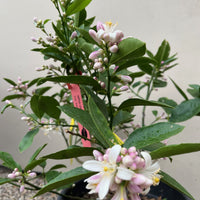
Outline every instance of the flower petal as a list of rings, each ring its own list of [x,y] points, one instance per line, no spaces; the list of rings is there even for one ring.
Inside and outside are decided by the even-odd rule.
[[[91,160],[84,162],[82,166],[84,168],[90,171],[98,172],[103,171],[103,163],[99,161],[94,160]]]
[[[123,180],[131,180],[135,174],[133,171],[123,167],[118,167],[117,177]]]
[[[98,190],[99,197],[100,199],[104,199],[108,192],[111,184],[113,181],[113,176],[106,175],[104,176],[103,177],[99,185],[99,192]]]
[[[116,161],[121,150],[121,146],[119,145],[115,145],[110,149],[109,156],[109,162],[112,163],[116,163]]]
[[[142,155],[145,161],[145,168],[149,167],[151,165],[152,161],[150,154],[146,152],[141,152]]]

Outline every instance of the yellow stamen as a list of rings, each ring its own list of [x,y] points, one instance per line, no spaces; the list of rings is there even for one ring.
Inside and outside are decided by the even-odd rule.
[[[106,24],[107,25],[110,27],[111,27],[113,23],[111,21],[107,21]]]
[[[160,178],[159,178],[155,176],[153,178],[153,183],[154,187],[156,184],[157,186],[160,181]]]
[[[108,171],[108,167],[105,166],[104,169],[105,172]]]

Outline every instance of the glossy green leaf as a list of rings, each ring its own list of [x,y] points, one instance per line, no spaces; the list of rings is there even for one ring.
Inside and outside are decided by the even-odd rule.
[[[67,40],[63,32],[56,26],[54,25],[56,24],[52,23],[52,26],[56,34],[66,46],[67,43]]]
[[[11,169],[13,169],[18,168],[20,172],[22,170],[21,166],[17,163],[15,162],[13,158],[9,153],[0,151],[0,160],[4,161],[3,162],[3,166],[7,167]]]
[[[38,148],[31,157],[29,161],[29,165],[33,160],[37,159],[36,158],[39,154],[46,146],[48,144],[44,144],[44,145]]]
[[[7,78],[3,78],[5,81],[14,86],[18,85],[13,81],[12,80]]]
[[[49,182],[61,174],[61,172],[51,170],[51,171],[46,172],[45,175],[45,180],[46,178],[47,184]]]
[[[137,39],[130,37],[132,38],[127,38],[121,41],[118,46],[119,49],[117,53],[112,54],[110,62],[114,64],[116,64],[120,62],[125,59],[133,59],[131,58],[136,57],[134,58],[142,56],[145,54],[146,48],[145,43]]]
[[[59,108],[58,109],[59,103],[56,99],[52,98],[54,97],[46,96],[40,96],[39,99],[38,107],[40,111],[41,110],[51,117],[57,119],[59,119],[61,112]]]
[[[153,70],[153,69],[152,65],[151,65],[147,63],[148,64],[142,64],[138,65],[139,69],[140,69],[147,74],[151,75]]]
[[[91,1],[92,0],[74,0],[71,5],[69,5],[68,9],[67,7],[66,15],[69,16],[78,12],[84,9]]]
[[[46,185],[41,189],[39,191],[34,197],[38,196],[45,193],[57,188],[62,187],[60,186],[76,182],[77,181],[91,176],[95,173],[94,172],[88,171],[82,168],[83,167],[79,167],[74,169],[73,169],[67,172],[65,172],[61,174],[54,179],[52,180]]]
[[[78,38],[78,42],[79,46],[81,49],[81,50],[85,52],[88,57],[89,57],[90,53],[92,53],[94,50],[93,44],[87,42],[82,38]]]
[[[57,159],[55,160],[60,159],[58,160],[62,159],[66,159],[78,157],[87,156],[91,156],[93,155],[93,151],[97,148],[88,147],[88,148],[76,146],[72,146],[70,147],[65,150],[59,151],[55,153],[44,156],[43,157],[43,158],[48,159]]]
[[[77,28],[78,27],[82,24],[83,24],[87,16],[87,13],[85,9],[81,10],[81,11],[76,13],[74,16],[74,24]]]
[[[144,127],[137,129],[132,133],[131,133],[126,141],[125,141],[124,145],[127,149],[128,148],[132,146],[136,146],[135,147],[140,149],[150,145],[164,140],[172,136],[177,134],[182,131],[184,127],[179,125],[167,122],[162,122],[160,123],[159,123]]]
[[[1,114],[3,114],[6,109],[12,106],[10,104],[6,104],[1,110]]]
[[[10,100],[15,99],[23,98],[26,96],[18,94],[13,94],[15,95],[9,95],[3,98],[2,101]]]
[[[160,173],[162,177],[161,181],[162,179],[162,183],[163,182],[175,189],[180,192],[191,198],[193,200],[195,200],[189,192],[181,185],[173,178],[166,173],[162,171]]]
[[[129,121],[135,116],[130,113],[126,111],[120,110],[114,115],[113,122],[113,126],[115,126]]]
[[[143,72],[134,72],[136,73],[132,73],[128,75],[133,79],[141,77],[146,74]]]
[[[34,95],[34,97],[33,95],[30,102],[30,106],[32,110],[37,117],[41,119],[44,113],[44,111],[40,109],[39,108],[39,96],[38,95]]]
[[[122,103],[121,104],[118,109],[118,110],[126,108],[132,106],[156,106],[165,107],[172,108],[172,107],[164,103],[159,102],[155,101],[150,101],[142,99],[132,98],[134,99],[130,99],[126,100]]]
[[[178,155],[188,153],[199,151],[200,151],[200,143],[186,143],[182,144],[178,144],[168,145],[160,148],[156,150],[151,152],[150,154],[151,154],[152,159],[156,159],[160,158],[169,157],[176,155]]]
[[[171,114],[172,111],[175,106],[176,108],[177,104],[174,100],[170,99],[169,99],[166,97],[162,97],[161,99],[160,97],[158,101],[173,107],[173,108],[171,108],[163,107],[163,108],[167,114]]]
[[[84,76],[69,75],[69,76],[50,77],[44,78],[39,80],[38,85],[42,84],[48,81],[60,83],[69,83],[80,84],[93,86],[96,89],[101,89],[101,87],[96,80],[95,81],[92,77]]]
[[[0,178],[0,185],[2,185],[6,183],[12,182],[14,180],[7,178]]]
[[[33,128],[35,129],[31,130],[24,136],[19,145],[19,149],[21,153],[22,152],[31,146],[32,143],[35,136],[39,131],[39,128]]]
[[[44,49],[40,51],[40,52],[46,56],[46,57],[55,59],[63,62],[67,64],[71,64],[71,60],[70,59],[67,55],[67,54],[63,52],[56,48],[52,47],[48,47]]]
[[[37,95],[42,95],[46,92],[52,88],[53,87],[46,86],[48,87],[45,87],[37,88],[34,93]]]
[[[101,135],[93,122],[93,121],[90,115],[87,111],[82,110],[69,105],[65,105],[58,108],[62,109],[60,110],[69,116],[73,118],[83,125],[90,133],[90,134],[94,136],[97,141],[105,148],[108,148],[110,143],[108,141],[101,137]]]
[[[188,101],[188,97],[187,96],[184,92],[175,82],[176,81],[173,81],[170,77],[170,79],[176,88],[186,101],[187,99]]]
[[[106,105],[104,101],[95,94],[94,93],[90,88],[86,87],[82,87],[85,91],[88,97],[91,96],[91,97],[94,101],[98,107],[104,115],[107,120],[108,117],[108,110]]]
[[[28,83],[28,88],[32,86],[38,82],[39,79],[40,81],[41,77],[37,77],[39,78],[34,79]]]
[[[31,161],[28,165],[27,164],[24,170],[25,171],[31,170],[38,166],[41,166],[39,165],[45,161],[45,159],[37,159],[39,160],[35,160]]]
[[[190,99],[192,100],[185,101],[175,107],[172,111],[171,116],[169,120],[172,122],[180,122],[185,121],[191,118],[196,115],[200,112],[200,99]]]
[[[67,168],[66,165],[62,164],[57,164],[59,165],[54,165],[54,166],[49,169],[51,170],[59,169],[63,168]]]
[[[166,81],[162,81],[162,80],[157,79],[153,81],[153,86],[156,88],[166,87],[167,86],[167,82]]]
[[[116,138],[113,133],[109,127],[109,123],[108,122],[101,111],[99,109],[91,97],[89,97],[88,104],[89,112],[91,116],[93,122],[98,130],[99,133],[103,139],[106,143],[107,144],[111,147],[113,144],[118,143],[116,139]]]
[[[196,98],[196,97],[199,98],[200,96],[200,85],[194,84],[190,84],[192,85],[188,85],[191,87],[186,90],[191,94],[189,95],[191,95]]]
[[[158,61],[159,64],[161,64],[161,61],[165,61],[169,56],[170,52],[170,48],[169,43],[165,40],[164,40],[158,50],[154,58]]]

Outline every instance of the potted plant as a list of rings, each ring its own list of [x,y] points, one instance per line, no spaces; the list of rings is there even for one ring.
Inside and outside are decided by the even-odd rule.
[[[66,144],[66,149],[40,157],[40,152],[45,148],[46,144],[36,150],[24,168],[14,160],[10,153],[0,152],[0,159],[4,162],[3,165],[13,170],[7,178],[0,178],[0,184],[9,183],[17,185],[22,193],[26,187],[37,190],[35,197],[48,192],[55,193],[66,199],[88,199],[136,200],[143,199],[142,195],[155,194],[150,188],[157,190],[160,186],[164,192],[167,185],[173,188],[172,197],[164,196],[158,192],[161,198],[175,198],[176,193],[184,199],[194,199],[191,194],[169,175],[160,169],[159,160],[165,158],[171,160],[171,156],[199,151],[200,143],[185,143],[173,145],[167,145],[165,140],[181,132],[184,127],[176,123],[190,119],[200,113],[199,85],[190,85],[188,92],[194,97],[190,100],[175,81],[171,79],[177,90],[185,99],[182,103],[178,104],[173,100],[166,97],[161,97],[156,101],[151,99],[151,93],[158,88],[168,86],[164,74],[176,66],[177,56],[170,54],[170,45],[165,39],[154,54],[147,49],[145,43],[133,37],[126,37],[123,32],[117,29],[117,25],[109,21],[105,23],[99,22],[93,26],[94,17],[87,19],[86,7],[92,0],[51,0],[58,12],[60,18],[55,22],[51,22],[53,33],[49,33],[46,29],[46,24],[51,21],[34,18],[35,26],[44,33],[45,38],[32,38],[40,47],[32,50],[42,54],[45,60],[50,60],[54,63],[35,69],[39,72],[43,71],[48,73],[35,79],[23,81],[20,77],[16,82],[10,79],[4,78],[10,85],[9,92],[15,92],[3,99],[6,103],[2,113],[8,108],[17,109],[22,115],[22,119],[28,123],[30,129],[18,146],[21,153],[31,146],[34,137],[41,129],[48,133],[53,131],[60,132]],[[78,157],[93,156],[89,159],[84,161],[80,166],[64,172],[59,169],[67,167],[59,162],[59,160],[74,159],[80,161]],[[38,176],[33,170],[40,165],[43,169],[41,174],[46,183],[41,187],[29,182]],[[78,197],[71,192],[81,179],[87,193],[97,195],[87,197],[82,194]],[[133,124],[134,117],[138,114],[133,109],[138,106],[143,106],[141,125]],[[152,113],[154,117],[151,124],[145,124],[146,106],[153,107]],[[50,159],[58,160],[58,163],[49,170],[45,170],[46,164]],[[21,99],[25,102],[19,106],[12,102],[13,99]],[[132,98],[124,98],[124,92],[132,93]],[[161,107],[164,113],[160,116],[156,108]],[[66,193],[60,192],[63,188],[68,188]],[[136,68],[136,72],[130,71],[132,66]],[[54,94],[52,87],[57,88]],[[49,83],[56,83],[51,87]],[[118,96],[122,99],[118,102]]]

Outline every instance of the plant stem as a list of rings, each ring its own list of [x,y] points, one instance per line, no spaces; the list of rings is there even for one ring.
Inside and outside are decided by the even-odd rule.
[[[61,133],[65,141],[67,147],[69,147],[69,144],[67,138],[65,137],[65,133],[62,127],[60,127],[61,129]]]

